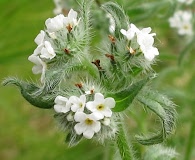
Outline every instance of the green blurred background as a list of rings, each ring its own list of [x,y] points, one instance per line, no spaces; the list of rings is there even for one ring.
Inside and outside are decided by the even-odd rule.
[[[170,28],[167,19],[173,13],[174,5],[165,0],[163,3],[153,0],[142,0],[129,2],[124,0],[118,0],[119,3],[122,4],[129,15],[131,21],[141,26],[151,26],[157,34],[156,44],[160,51],[158,65],[153,66],[160,76],[154,81],[153,86],[172,97],[173,101],[178,105],[177,109],[178,113],[178,121],[176,131],[171,138],[167,140],[166,144],[171,147],[175,148],[180,155],[177,159],[183,159],[188,150],[192,149],[191,160],[195,160],[195,147],[190,147],[190,145],[194,146],[193,133],[190,140],[190,128],[195,122],[195,100],[194,96],[195,90],[195,57],[193,45],[186,47],[189,42],[189,38],[179,37],[176,32]],[[75,147],[70,148],[64,143],[65,133],[57,129],[53,116],[54,112],[51,110],[43,110],[33,107],[23,99],[16,88],[12,87],[0,87],[0,160],[41,160],[43,159],[52,160],[56,159],[61,160],[95,160],[106,159],[108,155],[105,147],[94,142],[88,141],[83,141]],[[34,42],[34,38],[44,27],[44,23],[46,19],[53,16],[54,3],[50,0],[36,0],[32,1],[24,0],[0,0],[0,59],[0,80],[9,76],[15,76],[25,80],[39,80],[39,76],[33,75],[31,71],[33,64],[27,60],[28,56],[32,53],[36,46]],[[146,122],[145,118],[149,119],[144,111],[133,108],[129,114],[131,118],[128,122],[129,124],[130,136],[145,130],[146,126],[152,125],[152,121],[149,120]],[[143,147],[134,142],[135,148],[139,151],[144,151]],[[181,65],[178,65],[178,58],[182,53],[184,56]],[[150,4],[145,6],[145,3]]]

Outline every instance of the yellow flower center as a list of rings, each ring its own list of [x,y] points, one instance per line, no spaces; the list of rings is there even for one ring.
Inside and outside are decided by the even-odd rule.
[[[92,125],[93,124],[93,120],[92,120],[88,118],[85,120],[85,123],[88,125]]]
[[[103,110],[105,108],[103,104],[101,104],[97,106],[97,110]]]
[[[81,109],[83,106],[83,104],[81,103],[79,105]]]

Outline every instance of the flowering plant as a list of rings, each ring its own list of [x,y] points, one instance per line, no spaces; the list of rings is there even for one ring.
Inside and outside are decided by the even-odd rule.
[[[16,78],[7,78],[3,83],[4,85],[13,84],[20,88],[23,97],[34,106],[44,109],[54,109],[56,113],[54,116],[59,123],[61,128],[67,132],[66,142],[71,146],[77,144],[82,138],[93,139],[103,143],[107,140],[115,139],[122,159],[133,159],[133,153],[128,144],[127,138],[125,134],[124,119],[123,121],[125,111],[134,106],[134,101],[146,107],[157,115],[161,121],[162,127],[159,132],[145,136],[136,136],[137,141],[144,145],[150,145],[163,142],[174,130],[176,117],[175,104],[162,94],[152,89],[149,84],[156,75],[151,65],[156,62],[155,59],[159,53],[158,49],[154,46],[154,38],[157,33],[151,33],[151,27],[139,29],[135,24],[130,24],[128,18],[123,10],[118,4],[111,2],[104,3],[101,7],[112,19],[112,29],[108,36],[107,40],[103,41],[104,44],[99,47],[98,51],[92,46],[91,41],[95,35],[92,36],[92,25],[90,15],[93,1],[85,0],[80,4],[81,10],[79,13],[71,9],[66,17],[62,13],[52,18],[47,19],[45,23],[46,28],[39,33],[35,39],[35,43],[38,45],[33,54],[29,56],[28,60],[34,63],[32,70],[34,74],[41,74],[41,80],[39,84],[19,80]]]

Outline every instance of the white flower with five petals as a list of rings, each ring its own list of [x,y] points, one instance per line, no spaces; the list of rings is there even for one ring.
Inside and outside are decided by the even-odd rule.
[[[54,109],[57,113],[66,113],[70,111],[71,105],[71,104],[67,98],[62,96],[58,96],[55,98],[55,102]]]
[[[169,22],[171,27],[179,29],[178,30],[178,34],[181,35],[193,35],[192,18],[192,13],[189,11],[184,11],[178,10],[180,11],[175,12],[173,16],[169,18]]]
[[[86,100],[86,96],[85,95],[81,95],[79,98],[75,96],[71,96],[69,99],[69,100],[71,104],[71,110],[74,112],[83,112],[85,107]]]
[[[99,117],[96,113],[86,114],[82,112],[76,112],[74,118],[76,122],[80,122],[78,123],[74,126],[74,127],[76,134],[81,135],[82,133],[84,137],[88,139],[91,139],[94,135],[95,133],[99,132],[101,128],[101,124],[98,120],[102,119],[100,118],[102,117]]]
[[[100,115],[99,116],[101,117],[102,120],[104,117],[111,117],[112,113],[111,108],[114,108],[116,103],[114,99],[110,97],[109,98],[105,98],[104,100],[104,96],[100,93],[96,93],[94,97],[94,101],[90,101],[86,103],[87,110],[88,108],[92,113],[96,113]]]

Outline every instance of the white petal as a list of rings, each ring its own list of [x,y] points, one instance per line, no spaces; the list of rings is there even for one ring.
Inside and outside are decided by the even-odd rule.
[[[73,112],[82,111],[84,110],[79,110],[80,108],[80,106],[76,104],[73,104],[71,107],[71,109]]]
[[[94,132],[96,133],[100,131],[101,127],[101,125],[99,121],[98,121],[94,123],[93,128]]]
[[[127,35],[127,31],[123,29],[120,30],[120,31],[122,34],[126,36]]]
[[[43,43],[45,35],[45,33],[42,29],[40,32],[35,39],[36,40],[34,40],[37,45],[39,45]]]
[[[68,18],[71,19],[76,19],[77,17],[77,12],[72,9],[71,9],[68,14]]]
[[[40,46],[36,46],[38,47],[34,50],[33,55],[39,55],[40,54],[42,49],[44,46],[43,44],[38,45]]]
[[[152,29],[150,28],[152,27],[146,27],[148,28],[144,28],[140,31],[147,34],[149,34],[150,33]]]
[[[95,106],[93,101],[90,101],[86,103],[86,108],[93,112],[96,107],[97,106]]]
[[[144,55],[147,60],[152,61],[154,59],[155,55],[159,55],[158,49],[154,47],[152,47],[147,50],[146,51],[145,53],[144,51]]]
[[[78,104],[79,102],[79,98],[75,96],[71,96],[69,99],[69,100],[71,103],[75,103]]]
[[[58,113],[62,111],[62,105],[54,105],[54,110]]]
[[[78,122],[82,122],[86,120],[87,116],[85,113],[81,112],[76,112],[74,116],[75,121]]]
[[[110,98],[106,98],[104,103],[106,107],[110,108],[114,108],[116,103],[114,99],[109,97]]]
[[[104,115],[100,112],[94,112],[89,115],[88,116],[89,118],[95,121],[99,120],[104,118]]]
[[[85,95],[81,95],[80,98],[81,101],[84,105],[86,101],[86,96]]]
[[[94,97],[95,101],[97,101],[99,103],[105,102],[104,101],[104,96],[100,93],[96,93],[95,95],[95,99]]]
[[[84,137],[88,139],[91,139],[93,137],[94,133],[94,131],[92,130],[88,130],[90,129],[86,130],[83,134]]]
[[[55,103],[60,104],[67,104],[65,103],[69,100],[65,97],[61,96],[57,96],[55,99]]]
[[[111,117],[112,115],[112,111],[109,109],[105,109],[107,110],[102,111],[105,117]]]
[[[74,127],[74,129],[78,135],[81,135],[83,132],[83,130],[84,132],[86,128],[84,124],[82,123],[77,123]]]

